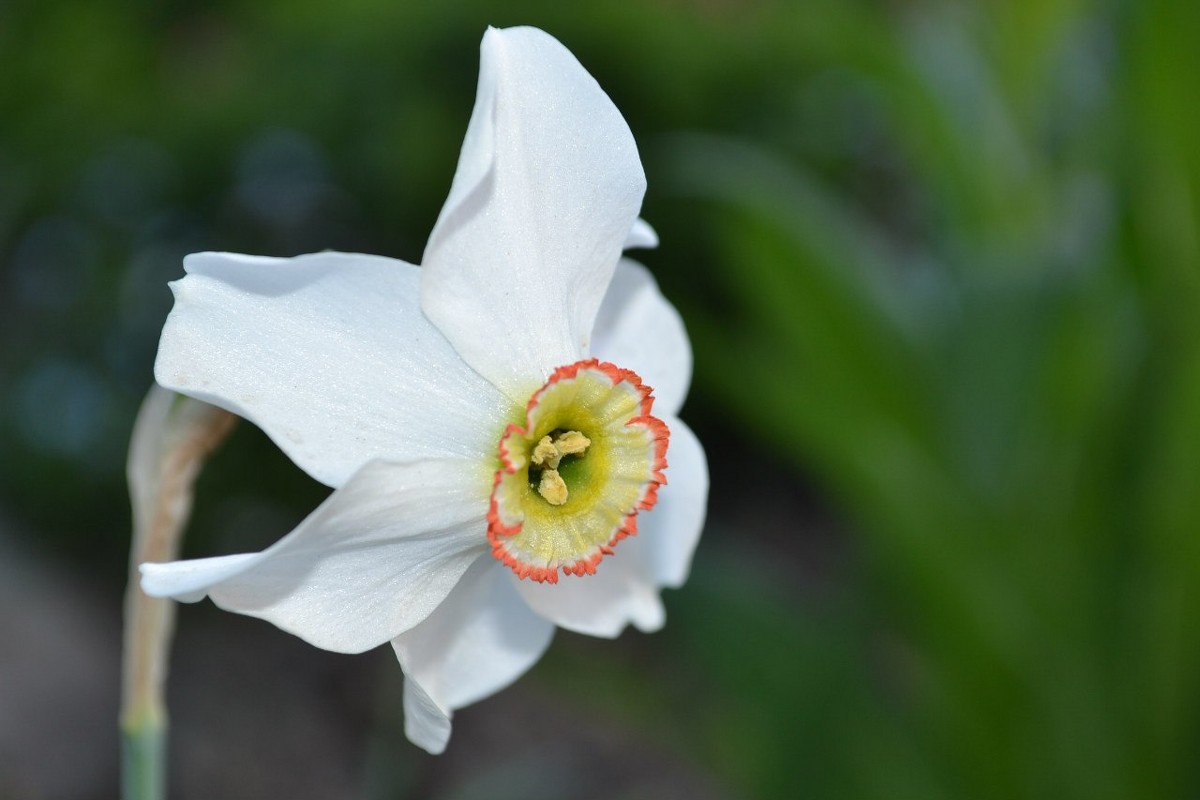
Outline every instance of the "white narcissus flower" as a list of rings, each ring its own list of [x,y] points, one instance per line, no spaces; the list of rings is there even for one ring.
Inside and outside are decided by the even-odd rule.
[[[411,740],[433,753],[446,747],[452,711],[489,695],[521,676],[546,650],[555,627],[611,638],[629,624],[650,632],[664,624],[659,589],[683,584],[704,518],[709,478],[704,453],[693,433],[676,417],[690,382],[691,351],[682,322],[643,267],[620,257],[624,247],[655,245],[654,232],[637,218],[646,183],[632,134],[609,98],[562,44],[537,29],[488,30],[483,40],[478,95],[450,193],[429,240],[421,267],[382,257],[325,252],[285,260],[208,252],[187,257],[155,365],[158,383],[254,420],[305,472],[336,489],[297,529],[263,552],[142,566],[146,593],[194,602],[207,595],[222,608],[262,618],[324,649],[354,654],[391,641],[406,676],[406,730]]]

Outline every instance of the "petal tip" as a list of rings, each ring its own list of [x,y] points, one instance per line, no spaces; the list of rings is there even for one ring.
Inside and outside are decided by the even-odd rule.
[[[634,222],[624,244],[624,249],[653,249],[658,247],[660,243],[657,233],[647,222],[639,217]]]
[[[181,591],[175,579],[175,574],[171,563],[158,563],[149,562],[138,565],[140,580],[139,584],[143,593],[150,597],[162,599],[173,599],[183,602],[197,602],[203,599],[207,595],[207,591],[203,589],[194,589],[190,591]]]
[[[440,755],[446,749],[452,730],[451,711],[442,707],[411,677],[406,675],[405,679],[404,694],[405,734],[410,741],[433,755]]]

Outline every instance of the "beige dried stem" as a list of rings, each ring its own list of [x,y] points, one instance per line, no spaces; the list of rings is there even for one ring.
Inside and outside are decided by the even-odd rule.
[[[171,561],[178,557],[181,537],[191,512],[194,483],[208,455],[218,446],[232,428],[236,416],[208,404],[178,395],[156,385],[149,391],[139,411],[131,441],[127,471],[132,504],[133,529],[128,587],[125,602],[124,674],[121,720],[124,753],[122,797],[152,800],[163,797],[165,786],[165,746],[166,714],[163,696],[167,673],[167,662],[174,621],[174,601],[148,597],[140,591],[138,565],[148,561]]]

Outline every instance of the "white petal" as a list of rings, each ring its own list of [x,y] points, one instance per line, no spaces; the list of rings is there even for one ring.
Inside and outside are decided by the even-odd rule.
[[[602,559],[595,575],[565,576],[556,584],[517,581],[518,591],[534,610],[563,628],[593,636],[616,637],[629,623],[646,632],[657,630],[666,621],[658,590],[662,586],[678,587],[685,581],[704,520],[707,500],[708,476],[705,455],[695,435],[679,419],[664,419],[671,431],[667,475],[669,483],[660,490],[656,508],[638,515],[639,533],[616,544],[615,554]]]
[[[639,535],[617,545],[617,550],[629,543],[657,585],[675,588],[682,586],[687,580],[693,555],[702,531],[707,509],[709,478],[706,455],[700,442],[690,428],[677,418],[664,418],[671,435],[668,451],[667,485],[660,488],[657,504],[652,510],[639,514]]]
[[[296,529],[264,552],[162,564],[142,564],[142,587],[148,594],[194,600],[206,592],[221,608],[265,619],[321,648],[341,652],[360,652],[381,644],[420,623],[444,600],[473,561],[486,551],[486,510],[490,477],[480,465],[460,460],[432,460],[403,464],[373,461],[333,494]]]
[[[550,643],[555,626],[532,611],[513,588],[509,570],[486,556],[475,563],[444,602],[422,623],[393,640],[393,646],[406,675],[406,691],[416,685],[420,691],[411,704],[406,694],[406,729],[414,742],[435,753],[445,746],[441,724],[433,724],[440,715],[445,717],[445,736],[449,735],[449,718],[453,711],[487,697],[512,683],[536,663]]]
[[[327,485],[338,486],[366,462],[377,457],[395,461],[452,456],[479,460],[493,455],[510,403],[457,356],[455,350],[418,309],[419,269],[403,262],[380,257],[326,252],[286,260],[204,252],[190,256],[183,262],[188,276],[172,285],[177,301],[164,329],[156,365],[156,379],[166,387],[225,408],[257,423],[304,470]]]
[[[592,352],[596,357],[634,371],[653,389],[655,398],[654,413],[659,416],[677,414],[687,395],[692,373],[692,350],[682,319],[674,307],[663,297],[650,273],[641,264],[622,258],[598,315],[593,336]]]
[[[639,248],[650,249],[658,247],[659,241],[657,233],[645,220],[637,218],[627,236],[624,246],[625,250]]]
[[[647,633],[661,628],[665,620],[665,613],[656,587],[629,546],[631,539],[627,539],[617,545],[615,554],[603,559],[594,575],[564,576],[555,584],[534,582],[510,576],[524,599],[534,611],[563,628],[587,635],[610,638],[616,637],[630,622]]]
[[[554,368],[579,360],[587,349],[594,319],[641,203],[646,183],[632,135],[613,103],[569,51],[549,35],[532,28],[489,29],[482,42],[478,94],[453,184],[423,257],[422,307],[467,362],[517,402],[524,403]]]
[[[448,742],[451,732],[451,711],[438,706],[416,681],[406,677],[404,687],[405,732],[408,739],[432,754],[437,755],[443,752]]]
[[[142,591],[154,597],[169,597],[182,602],[197,602],[205,598],[212,587],[228,579],[239,575],[262,560],[267,553],[246,553],[215,557],[162,563],[145,563],[140,566]]]

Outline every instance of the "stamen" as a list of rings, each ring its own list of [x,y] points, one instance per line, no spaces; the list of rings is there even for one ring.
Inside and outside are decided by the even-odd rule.
[[[557,470],[563,457],[570,455],[582,455],[591,443],[590,439],[578,431],[565,431],[552,440],[550,435],[543,436],[535,447],[530,458],[531,463],[535,466],[543,466],[547,469]]]
[[[565,504],[569,495],[567,486],[557,469],[549,468],[542,472],[537,492],[549,503],[556,506]]]
[[[558,465],[560,457],[558,450],[553,443],[549,435],[544,435],[534,449],[531,458],[532,463],[537,466],[541,466],[548,461],[547,466],[552,469],[556,469]]]
[[[530,458],[532,465],[543,467],[538,486],[538,493],[549,503],[556,506],[564,504],[569,496],[567,485],[558,471],[562,459],[568,455],[581,456],[592,442],[579,431],[567,431],[557,435],[553,440],[549,434],[541,437]]]
[[[582,454],[587,449],[591,442],[588,438],[578,431],[567,431],[562,434],[554,441],[554,445],[559,455],[561,456]]]

